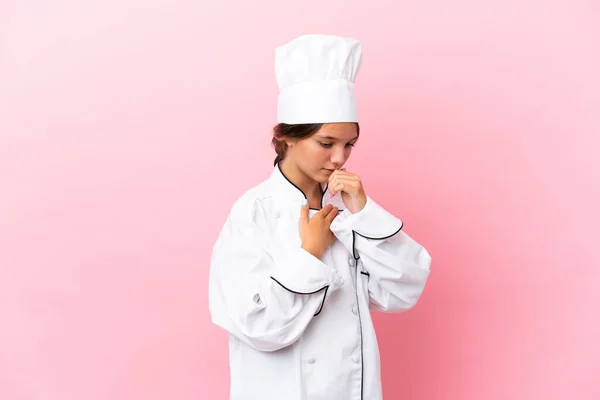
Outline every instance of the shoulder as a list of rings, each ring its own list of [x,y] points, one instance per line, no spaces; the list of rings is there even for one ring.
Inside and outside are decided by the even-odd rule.
[[[246,190],[235,200],[231,207],[228,218],[230,222],[248,223],[249,222],[257,222],[263,218],[265,214],[265,205],[269,204],[272,196],[273,195],[272,186],[269,180],[265,180]]]

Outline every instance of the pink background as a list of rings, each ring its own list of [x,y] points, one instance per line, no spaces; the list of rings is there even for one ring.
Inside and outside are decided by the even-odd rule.
[[[207,280],[211,247],[235,197],[270,174],[274,153],[270,146],[277,91],[273,70],[274,48],[305,32],[349,35],[364,41],[364,63],[357,82],[363,135],[347,168],[362,177],[368,193],[405,221],[405,230],[428,248],[433,258],[431,278],[420,303],[409,314],[376,315],[386,399],[584,399],[600,399],[600,259],[599,252],[600,148],[600,4],[590,1],[376,1],[261,1],[42,1],[4,0],[0,5],[0,400],[226,399],[228,392],[227,336],[211,324],[207,307]]]

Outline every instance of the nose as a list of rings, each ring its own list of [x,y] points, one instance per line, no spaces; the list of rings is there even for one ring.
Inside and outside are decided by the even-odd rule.
[[[337,147],[332,150],[330,161],[333,164],[338,168],[344,164],[346,160],[346,155],[344,149],[339,147]]]

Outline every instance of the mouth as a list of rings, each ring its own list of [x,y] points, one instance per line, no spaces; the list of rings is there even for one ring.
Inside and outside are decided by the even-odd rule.
[[[336,169],[331,169],[323,168],[324,171],[329,174],[333,173],[335,170]]]

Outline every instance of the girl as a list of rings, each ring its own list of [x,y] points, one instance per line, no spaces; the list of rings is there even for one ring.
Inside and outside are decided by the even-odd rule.
[[[359,129],[354,84],[362,56],[360,43],[354,39],[325,35],[303,35],[276,50],[276,73],[280,91],[278,101],[278,124],[275,128],[273,142],[277,155],[270,177],[245,192],[233,205],[214,247],[210,268],[209,305],[213,322],[229,333],[230,398],[259,400],[382,400],[378,346],[370,311],[398,312],[408,310],[416,304],[428,278],[431,258],[427,250],[402,231],[402,221],[384,209],[365,193],[360,177],[343,169],[359,136]]]

